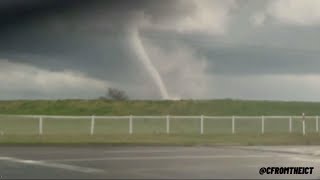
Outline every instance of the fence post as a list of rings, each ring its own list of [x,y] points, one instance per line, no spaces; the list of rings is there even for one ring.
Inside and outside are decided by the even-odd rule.
[[[39,135],[42,135],[43,133],[43,118],[41,115],[39,118]]]
[[[166,117],[166,133],[169,134],[170,132],[170,118],[168,114]]]
[[[289,132],[292,133],[292,116],[290,116],[289,119]]]
[[[305,120],[302,121],[303,134],[304,136],[306,132],[305,131]]]
[[[129,120],[129,134],[132,134],[133,132],[133,119],[132,115],[130,115]]]
[[[232,134],[235,134],[235,116],[232,116]]]
[[[316,116],[316,132],[319,132],[319,118],[320,117]]]
[[[203,125],[204,121],[203,115],[201,115],[200,118],[200,133],[203,134],[204,132],[204,123]]]
[[[91,120],[91,126],[90,131],[90,135],[93,135],[94,133],[95,121],[95,117],[96,116],[92,115]]]
[[[261,133],[264,134],[264,125],[265,125],[264,121],[264,119],[265,121],[264,116],[262,116],[261,123]]]

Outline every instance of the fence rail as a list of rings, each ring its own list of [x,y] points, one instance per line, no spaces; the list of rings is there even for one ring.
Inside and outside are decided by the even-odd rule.
[[[37,134],[41,135],[46,134],[77,134],[77,133],[94,135],[99,134],[126,133],[132,134],[137,133],[197,133],[202,134],[225,133],[260,133],[258,134],[281,132],[294,133],[301,133],[304,135],[309,132],[312,133],[319,133],[319,116],[207,116],[203,115],[195,116],[175,116],[171,115],[155,116],[135,116],[131,115],[127,116],[63,116],[37,115],[0,115],[0,128],[1,134]]]

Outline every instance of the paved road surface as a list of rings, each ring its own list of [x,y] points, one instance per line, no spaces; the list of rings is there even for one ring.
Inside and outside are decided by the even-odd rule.
[[[240,178],[244,179],[253,178],[276,178],[319,179],[320,175],[320,146],[291,146],[243,147],[237,146],[199,147],[121,147],[99,146],[79,146],[75,147],[57,146],[0,146],[0,175],[2,179],[16,178],[33,179],[37,178],[64,179],[78,179],[82,178],[87,179],[106,179],[110,178],[115,179],[122,178],[139,179],[180,178],[178,179],[221,178]],[[259,168],[268,166],[314,166],[313,175],[259,175]]]

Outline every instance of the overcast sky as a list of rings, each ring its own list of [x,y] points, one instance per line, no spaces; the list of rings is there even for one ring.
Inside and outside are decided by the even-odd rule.
[[[215,99],[220,98],[281,100],[320,101],[320,0],[267,0],[263,1],[247,0],[128,0],[119,1],[77,0],[72,1],[42,0],[0,0],[0,99],[52,99],[75,98],[96,98],[105,94],[109,87],[125,90],[131,99]]]

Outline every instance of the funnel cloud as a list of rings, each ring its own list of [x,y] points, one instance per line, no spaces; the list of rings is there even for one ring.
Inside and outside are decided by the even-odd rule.
[[[161,76],[156,68],[150,59],[144,47],[140,38],[139,31],[137,28],[131,28],[130,35],[129,35],[132,46],[136,53],[138,57],[138,58],[149,73],[152,78],[159,89],[162,99],[170,99],[168,94],[167,89],[163,81]]]

